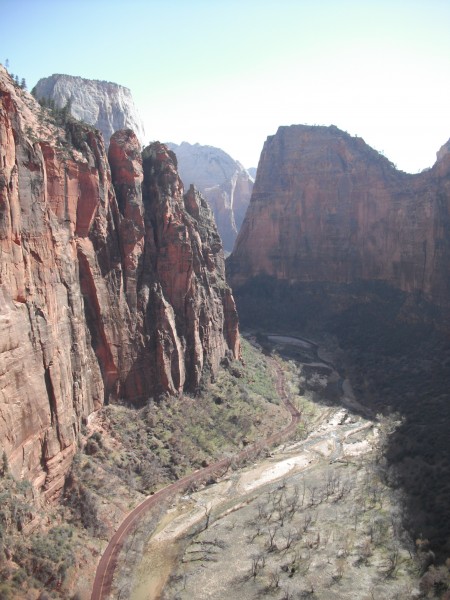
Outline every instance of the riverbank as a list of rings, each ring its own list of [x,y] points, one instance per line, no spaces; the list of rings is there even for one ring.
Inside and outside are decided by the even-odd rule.
[[[342,589],[344,574],[348,572],[349,583],[355,575],[351,559],[359,551],[370,554],[359,561],[366,566],[363,579],[358,569],[362,592],[377,588],[380,598],[391,598],[383,581],[390,558],[388,543],[392,530],[391,524],[385,522],[377,543],[367,544],[367,529],[373,521],[384,515],[386,507],[391,507],[390,492],[382,483],[373,468],[378,438],[376,424],[343,408],[329,407],[309,402],[314,394],[306,391],[306,397],[292,395],[293,403],[304,402],[310,431],[306,439],[283,446],[272,452],[271,456],[236,472],[228,473],[216,484],[181,497],[174,502],[155,532],[141,547],[140,564],[130,577],[130,598],[134,600],[211,598],[229,600],[231,589],[238,598],[252,598],[274,592],[278,588],[288,595],[292,589],[301,594],[318,585],[324,595],[326,587],[338,583]],[[413,590],[416,581],[407,573],[415,567],[406,548],[401,546],[394,553],[399,561],[394,570],[397,582],[389,584],[391,589]],[[297,495],[297,503],[290,518],[283,517],[275,507],[269,520],[261,514],[281,488],[286,502]],[[354,501],[363,506],[354,523],[349,517]],[[355,598],[340,589],[338,597],[334,591],[320,598]],[[340,537],[353,526],[355,534],[344,544]],[[294,570],[285,577],[284,568],[290,559]],[[295,344],[308,351],[307,341],[297,339]],[[321,576],[309,569],[316,564],[321,566]],[[299,371],[299,386],[308,380]],[[309,359],[307,372],[310,379],[313,362]],[[283,337],[272,342],[287,343],[287,337]],[[318,524],[318,513],[324,511],[321,520],[323,526]],[[343,523],[332,524],[339,514]],[[303,572],[302,583],[294,577]],[[311,558],[312,551],[315,544],[316,560]],[[367,498],[370,486],[373,500]],[[332,367],[327,374],[334,378]],[[301,535],[304,524],[310,521]]]

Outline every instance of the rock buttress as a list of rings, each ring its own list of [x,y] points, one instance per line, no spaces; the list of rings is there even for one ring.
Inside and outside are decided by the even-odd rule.
[[[409,294],[421,294],[434,304],[448,307],[450,303],[450,279],[447,274],[450,255],[449,221],[450,197],[450,155],[442,150],[434,168],[414,176],[399,171],[387,159],[365,144],[361,138],[352,137],[334,127],[299,126],[279,127],[277,134],[267,139],[261,156],[251,202],[229,263],[230,281],[234,289],[257,276],[268,276],[276,280],[292,283],[330,282],[343,285],[364,281],[378,281]]]
[[[204,374],[214,374],[221,359],[229,352],[240,355],[236,312],[230,291],[225,283],[222,247],[203,200],[192,190],[190,200],[184,198],[181,184],[167,148],[157,145],[148,150],[143,169],[139,145],[132,131],[117,132],[111,143],[109,165],[102,138],[97,132],[75,121],[69,121],[63,130],[27,93],[15,86],[6,71],[0,66],[0,441],[15,477],[27,478],[50,499],[58,496],[78,442],[81,427],[92,412],[108,402],[119,401],[139,404],[158,394],[195,390]]]

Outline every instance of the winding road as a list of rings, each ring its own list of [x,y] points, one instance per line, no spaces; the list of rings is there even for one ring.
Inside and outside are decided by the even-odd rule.
[[[151,509],[178,493],[182,493],[191,488],[193,484],[202,484],[218,473],[228,469],[232,461],[239,463],[254,457],[265,447],[280,443],[288,439],[295,431],[300,420],[301,414],[290,401],[284,387],[284,375],[280,367],[274,362],[277,372],[277,390],[291,416],[291,421],[287,427],[273,435],[248,447],[231,458],[222,459],[200,470],[196,471],[165,487],[147,498],[128,514],[111,539],[102,556],[98,565],[92,589],[91,600],[106,600],[111,592],[114,573],[118,563],[120,552],[126,540],[136,528],[141,518]]]

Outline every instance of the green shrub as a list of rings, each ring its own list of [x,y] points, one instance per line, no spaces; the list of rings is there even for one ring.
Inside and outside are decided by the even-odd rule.
[[[0,583],[0,600],[12,600],[13,596],[13,594],[10,585],[6,583]]]

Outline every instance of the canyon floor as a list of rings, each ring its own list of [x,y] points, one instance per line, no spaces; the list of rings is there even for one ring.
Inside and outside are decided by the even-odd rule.
[[[353,395],[350,382],[342,379],[334,369],[329,355],[309,341],[270,335],[270,342],[281,350],[289,344],[306,356],[307,363],[289,361],[285,382],[286,392],[302,414],[302,422],[294,441],[271,450],[254,463],[228,471],[215,483],[174,498],[155,515],[149,514],[125,547],[115,579],[113,597],[137,600],[209,599],[222,600],[267,597],[279,599],[301,598],[346,599],[355,598],[400,599],[418,597],[418,563],[411,540],[403,529],[399,499],[383,482],[381,449],[384,439],[395,426],[393,419],[373,419],[368,417]]]
[[[400,419],[371,414],[356,398],[350,381],[342,372],[338,348],[329,338],[319,345],[308,340],[277,335],[254,335],[243,341],[244,362],[227,364],[216,379],[196,397],[171,398],[136,409],[120,405],[105,407],[90,419],[68,480],[62,505],[31,513],[30,489],[9,477],[0,478],[1,509],[15,515],[32,515],[21,533],[2,532],[11,559],[1,567],[0,598],[30,600],[47,597],[90,600],[96,567],[110,539],[129,513],[147,498],[184,477],[228,457],[229,465],[211,478],[208,485],[193,485],[188,491],[167,497],[144,515],[122,549],[114,576],[110,600],[249,599],[264,597],[276,599],[305,598],[377,600],[444,597],[447,566],[433,567],[429,549],[414,544],[404,529],[404,504],[399,492],[387,486],[385,448]],[[291,415],[281,400],[289,399],[302,416],[291,438],[282,445],[263,444],[258,455],[245,463],[232,458],[290,426]]]

